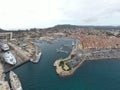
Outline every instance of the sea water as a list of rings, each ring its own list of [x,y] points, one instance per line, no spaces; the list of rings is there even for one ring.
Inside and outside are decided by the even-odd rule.
[[[95,61],[88,61],[84,62],[80,68],[72,75],[67,77],[61,77],[56,73],[55,68],[53,65],[54,61],[60,58],[65,58],[68,56],[71,50],[69,47],[64,47],[65,50],[69,51],[69,53],[68,54],[62,53],[58,53],[57,54],[56,49],[61,47],[64,44],[72,44],[73,39],[58,39],[58,41],[57,42],[52,44],[45,42],[40,43],[42,48],[42,56],[39,63],[35,64],[31,63],[32,62],[27,63],[13,71],[18,75],[20,79],[22,84],[23,90],[120,90],[120,59],[99,60]]]

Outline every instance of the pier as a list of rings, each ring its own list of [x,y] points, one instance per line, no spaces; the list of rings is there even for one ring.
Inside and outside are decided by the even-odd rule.
[[[60,53],[59,52],[68,54],[68,51],[65,51],[61,49],[56,49],[56,52]]]

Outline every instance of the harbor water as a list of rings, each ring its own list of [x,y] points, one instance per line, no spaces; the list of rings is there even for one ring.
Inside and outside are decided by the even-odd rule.
[[[61,77],[56,74],[55,67],[53,67],[53,64],[56,59],[63,58],[67,57],[69,54],[63,53],[58,53],[57,54],[56,49],[60,48],[63,44],[71,44],[73,40],[71,39],[58,39],[58,41],[57,42],[52,44],[45,42],[41,42],[42,52],[42,56],[39,63],[35,64],[31,63],[32,62],[27,63],[20,67],[14,70],[17,75],[18,75],[20,79],[24,90],[120,90],[120,59],[101,60],[95,61],[90,61],[84,62],[82,66],[72,75],[67,77]],[[69,52],[72,50],[68,47],[64,47],[65,50]]]

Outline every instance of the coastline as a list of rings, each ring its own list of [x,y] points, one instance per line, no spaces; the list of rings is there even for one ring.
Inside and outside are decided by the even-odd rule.
[[[73,68],[69,71],[64,71],[59,65],[59,64],[61,60],[56,60],[54,63],[54,65],[56,69],[57,74],[60,76],[64,77],[69,76],[73,74],[74,74],[75,71],[86,61],[94,61],[106,59],[117,59],[118,58],[119,60],[120,57],[114,57],[110,58],[98,58],[94,59],[82,60],[81,61],[75,68]]]
[[[119,60],[120,56],[116,56],[106,57],[94,58],[96,57],[88,58],[84,57],[84,59],[79,62],[78,65],[71,69],[72,70],[67,71],[62,68],[62,66],[60,66],[60,62],[62,61],[67,62],[70,60],[71,60],[71,56],[73,52],[73,50],[68,57],[64,59],[60,59],[55,61],[53,67],[54,65],[56,69],[56,73],[60,76],[64,77],[69,76],[73,74],[74,74],[75,71],[86,61],[93,61],[107,59],[117,59],[118,58]],[[64,67],[66,66],[65,64]]]
[[[63,77],[72,75],[82,64],[82,62],[83,64],[85,60],[83,60],[74,68],[69,71],[63,71],[61,67],[58,66],[58,65],[60,61],[61,60],[56,60],[54,64],[54,65],[56,68],[56,70],[57,74]]]

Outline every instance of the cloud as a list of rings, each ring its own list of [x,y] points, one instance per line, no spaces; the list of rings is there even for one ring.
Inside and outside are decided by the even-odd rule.
[[[73,0],[75,1],[70,1],[72,2],[68,4],[68,8],[66,5],[67,9],[66,7],[64,11],[67,16],[71,19],[75,20],[79,20],[81,24],[82,23],[85,24],[89,24],[94,22],[95,25],[96,22],[100,22],[103,23],[104,26],[104,22],[102,22],[102,21],[112,18],[116,18],[116,16],[120,18],[120,1],[116,0],[91,0],[93,1],[89,0]],[[109,25],[109,22],[108,23]]]
[[[50,21],[52,22],[56,20],[61,20],[63,17],[61,11],[59,9],[58,1],[54,0],[0,0],[0,27],[7,28],[5,27],[12,28],[26,28],[42,26],[44,22],[44,24],[46,24],[50,22]]]
[[[3,28],[22,28],[41,27],[45,27],[52,26],[56,24],[62,23],[71,24],[75,24],[92,25],[101,25],[112,24],[110,25],[119,24],[120,22],[120,21],[118,21],[120,18],[120,1],[118,0],[0,0],[0,27]]]

